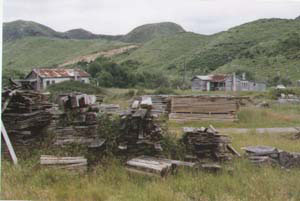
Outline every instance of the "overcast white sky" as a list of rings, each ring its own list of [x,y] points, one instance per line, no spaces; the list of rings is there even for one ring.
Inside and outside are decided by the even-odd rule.
[[[7,22],[19,19],[35,21],[48,26],[58,31],[65,31],[76,28],[82,28],[98,34],[125,34],[137,26],[148,23],[152,23],[166,21],[171,21],[179,24],[188,31],[191,31],[203,34],[209,34],[227,30],[228,28],[261,18],[294,18],[300,15],[300,0],[3,0],[4,8],[4,22]]]

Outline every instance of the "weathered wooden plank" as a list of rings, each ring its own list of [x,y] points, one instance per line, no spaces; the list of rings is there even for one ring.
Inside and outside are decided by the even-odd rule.
[[[239,157],[241,157],[240,153],[235,149],[234,150],[234,146],[233,148],[232,146],[228,144],[227,147],[229,150],[230,151],[235,155]]]
[[[12,145],[7,133],[3,123],[1,119],[1,132],[5,142],[8,148],[9,152],[14,164],[17,165],[18,161],[17,157],[16,156],[15,152]]]
[[[141,104],[140,104],[142,108],[149,109],[153,108],[152,107],[152,101],[151,97],[147,96],[142,96]]]

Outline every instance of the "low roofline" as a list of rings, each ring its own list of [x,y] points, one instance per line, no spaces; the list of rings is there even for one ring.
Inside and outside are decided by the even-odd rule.
[[[42,70],[41,71],[45,70],[45,71],[47,70],[52,71],[59,70],[63,71],[61,70],[69,70],[78,71],[80,74],[80,72],[86,75],[78,75],[78,77],[85,78],[90,78],[91,76],[90,74],[83,70],[74,68],[75,69],[69,68],[33,68],[31,72],[25,77],[25,79],[33,73],[33,72],[36,73],[37,76],[41,78],[72,78],[76,77],[72,75],[66,76],[60,76],[56,77],[54,76],[40,75],[42,74],[38,71]]]

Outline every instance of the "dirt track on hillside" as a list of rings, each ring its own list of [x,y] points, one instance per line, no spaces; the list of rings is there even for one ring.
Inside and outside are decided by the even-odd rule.
[[[81,61],[87,62],[91,62],[95,60],[97,58],[101,56],[106,57],[110,57],[124,53],[132,49],[138,48],[140,46],[134,45],[130,45],[128,46],[127,46],[110,50],[97,52],[92,54],[77,57],[71,60],[59,65],[58,67],[64,67],[70,65],[75,64]]]

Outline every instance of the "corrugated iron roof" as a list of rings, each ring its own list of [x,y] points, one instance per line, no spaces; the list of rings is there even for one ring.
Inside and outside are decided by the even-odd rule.
[[[46,78],[51,78],[68,77],[75,77],[75,75],[80,77],[90,77],[90,75],[86,72],[82,70],[78,69],[33,69],[33,70],[38,76]],[[77,75],[76,74],[77,72]]]
[[[223,82],[230,76],[228,75],[211,75],[211,81],[214,82]]]

